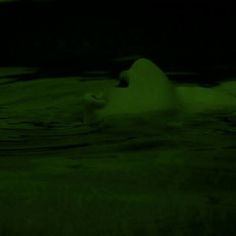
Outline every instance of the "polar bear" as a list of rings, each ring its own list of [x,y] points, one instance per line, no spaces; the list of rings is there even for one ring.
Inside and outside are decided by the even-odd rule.
[[[136,60],[128,70],[121,72],[120,76],[119,85],[110,89],[106,94],[98,94],[86,93],[83,99],[84,109],[84,122],[89,124],[90,123],[98,122],[108,117],[113,117],[127,115],[134,117],[140,114],[146,114],[151,113],[160,114],[161,119],[163,119],[163,115],[171,116],[174,114],[193,114],[225,108],[236,109],[236,98],[213,88],[204,88],[196,85],[194,86],[174,86],[162,70],[155,64],[151,61],[145,58],[141,58]]]

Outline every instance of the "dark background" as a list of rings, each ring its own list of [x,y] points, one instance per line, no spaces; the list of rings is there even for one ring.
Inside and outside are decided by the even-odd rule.
[[[140,55],[152,59],[166,70],[197,70],[201,68],[227,68],[232,71],[235,66],[236,43],[235,30],[235,15],[232,5],[183,4],[159,3],[151,5],[140,4],[132,7],[113,3],[109,5],[95,5],[91,3],[76,5],[69,1],[64,3],[52,1],[19,1],[0,4],[0,26],[1,30],[0,45],[0,65],[5,66],[68,66],[72,67],[86,65],[92,69],[106,69],[107,63],[114,58],[133,55]]]

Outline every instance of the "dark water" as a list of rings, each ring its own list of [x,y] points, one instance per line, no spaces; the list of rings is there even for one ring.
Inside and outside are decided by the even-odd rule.
[[[73,149],[78,151],[88,149],[88,153],[100,146],[101,150],[105,152],[110,151],[110,146],[114,145],[114,151],[121,150],[125,146],[129,149],[145,149],[149,147],[156,148],[164,147],[166,148],[194,148],[198,149],[219,148],[228,148],[232,149],[236,143],[235,135],[236,133],[236,118],[235,114],[214,114],[214,117],[208,117],[205,115],[191,118],[188,120],[164,124],[155,127],[149,124],[144,124],[142,128],[141,125],[131,121],[128,127],[122,124],[117,127],[97,125],[92,126],[88,126],[78,121],[70,124],[66,123],[31,121],[19,121],[12,119],[11,120],[5,117],[1,117],[1,123],[4,123],[1,128],[0,150],[2,155],[10,155],[28,152],[32,153],[44,152],[50,155],[50,151]],[[175,143],[174,147],[170,143]],[[133,144],[137,142],[137,147]]]
[[[2,235],[45,235],[158,235],[200,235],[233,235],[236,212],[235,194],[236,186],[236,111],[220,112],[199,115],[182,119],[171,119],[156,125],[155,120],[144,123],[135,120],[127,122],[103,123],[99,125],[87,126],[82,123],[79,115],[72,114],[79,107],[76,98],[79,92],[75,86],[77,82],[70,83],[61,81],[59,85],[45,80],[38,83],[19,82],[1,85],[0,118],[0,231]]]

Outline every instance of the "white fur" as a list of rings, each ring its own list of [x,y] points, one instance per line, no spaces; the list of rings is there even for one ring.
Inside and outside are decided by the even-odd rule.
[[[175,87],[161,69],[148,59],[142,58],[136,61],[131,67],[130,69],[121,73],[121,77],[129,82],[129,86],[126,88],[113,87],[106,96],[94,97],[90,94],[85,95],[84,100],[85,107],[84,111],[84,121],[87,123],[98,121],[107,117],[129,116],[140,114],[154,113],[157,114],[171,114],[177,111],[181,113],[192,114],[226,108],[235,109],[236,107],[236,98],[229,93],[223,92],[222,89],[210,88],[205,88],[198,86],[194,86],[190,87],[186,86],[179,86]],[[162,115],[159,116],[163,119]]]

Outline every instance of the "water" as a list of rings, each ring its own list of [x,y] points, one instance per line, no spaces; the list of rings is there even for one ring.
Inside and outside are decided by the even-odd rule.
[[[115,235],[137,234],[137,232],[147,235],[172,235],[176,232],[180,235],[222,235],[226,232],[233,233],[236,214],[235,194],[236,186],[236,111],[217,111],[189,117],[171,118],[157,125],[155,118],[144,122],[139,119],[113,123],[105,122],[98,125],[88,126],[82,123],[80,101],[79,96],[89,89],[97,90],[101,86],[112,86],[112,82],[85,82],[82,89],[79,78],[69,80],[65,78],[57,81],[48,79],[24,82],[16,82],[0,85],[0,205],[1,209],[0,220],[0,232],[10,235],[37,235],[42,233],[47,236],[57,231],[57,235],[96,235],[100,234]]]

